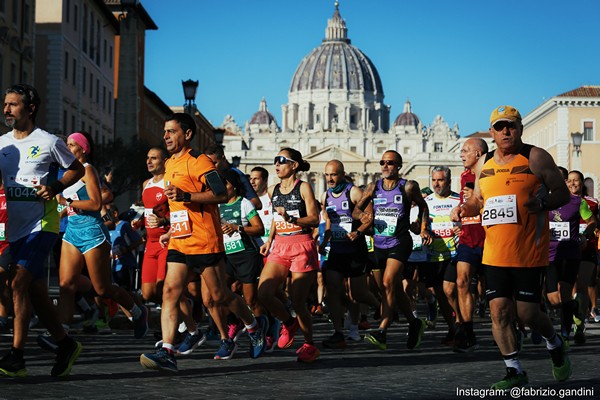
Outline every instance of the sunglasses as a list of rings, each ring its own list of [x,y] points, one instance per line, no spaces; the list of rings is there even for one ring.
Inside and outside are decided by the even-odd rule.
[[[512,121],[499,121],[494,124],[493,125],[494,130],[500,132],[504,130],[504,128],[512,129],[516,129],[518,127],[517,126],[516,122]]]
[[[274,165],[278,164],[276,163],[282,164],[291,163],[295,162],[295,161],[284,156],[276,156],[274,159]]]
[[[396,164],[396,162],[392,160],[380,160],[379,164],[381,165],[379,166],[395,166]]]

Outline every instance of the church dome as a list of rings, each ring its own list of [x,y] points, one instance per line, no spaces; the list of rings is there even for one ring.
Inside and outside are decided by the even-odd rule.
[[[269,112],[267,107],[266,100],[263,98],[258,109],[260,110],[253,114],[249,122],[252,125],[271,125],[272,122],[276,122],[274,123],[277,124],[275,117]]]
[[[416,114],[412,113],[412,109],[411,104],[409,100],[407,100],[404,106],[403,113],[399,114],[395,120],[392,126],[411,126],[418,127],[420,120]]]
[[[371,60],[359,49],[352,45],[347,36],[346,23],[340,14],[337,3],[333,17],[329,19],[326,31],[326,37],[320,46],[312,50],[300,63],[292,79],[290,93],[304,91],[336,89],[347,90],[361,90],[383,96],[382,84],[377,70]]]

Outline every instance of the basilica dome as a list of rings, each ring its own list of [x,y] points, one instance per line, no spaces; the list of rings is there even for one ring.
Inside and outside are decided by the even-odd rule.
[[[277,123],[275,117],[269,112],[267,107],[266,100],[263,98],[258,109],[260,110],[253,114],[249,122],[250,124],[263,125],[269,125],[273,122]]]
[[[292,79],[290,93],[304,91],[335,89],[372,92],[379,95],[383,95],[382,83],[377,70],[371,60],[359,49],[352,45],[347,36],[347,28],[337,6],[333,16],[329,21],[326,31],[326,36],[321,45],[310,52],[300,63]]]
[[[418,127],[420,120],[417,115],[412,112],[411,102],[407,100],[404,106],[404,109],[402,113],[398,115],[393,124],[393,126],[411,126]]]

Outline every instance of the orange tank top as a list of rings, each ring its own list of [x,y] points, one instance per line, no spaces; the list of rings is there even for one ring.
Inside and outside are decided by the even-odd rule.
[[[529,167],[529,156],[532,146],[524,144],[518,155],[508,164],[500,165],[495,162],[493,157],[494,152],[488,153],[479,178],[479,185],[485,206],[482,211],[482,222],[486,233],[482,264],[500,267],[539,267],[548,265],[549,241],[549,235],[548,212],[530,214],[524,205],[530,197],[535,196],[541,186],[541,181],[532,172]]]

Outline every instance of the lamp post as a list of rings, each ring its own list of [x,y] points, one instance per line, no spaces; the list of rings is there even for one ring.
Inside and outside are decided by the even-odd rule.
[[[236,168],[238,168],[241,162],[241,156],[233,156],[232,159],[232,166]]]
[[[184,112],[193,116],[195,108],[195,101],[196,93],[198,85],[198,81],[194,81],[190,79],[186,81],[182,81],[183,91],[184,91],[184,95],[186,102],[184,106]]]
[[[214,131],[214,139],[216,144],[222,147],[223,146],[223,142],[225,130],[222,128],[215,128]]]
[[[573,160],[571,169],[581,170],[582,165],[582,161],[580,156],[581,152],[581,146],[583,139],[583,133],[579,132],[572,132],[571,134],[573,147],[573,151],[575,154],[575,159]]]

